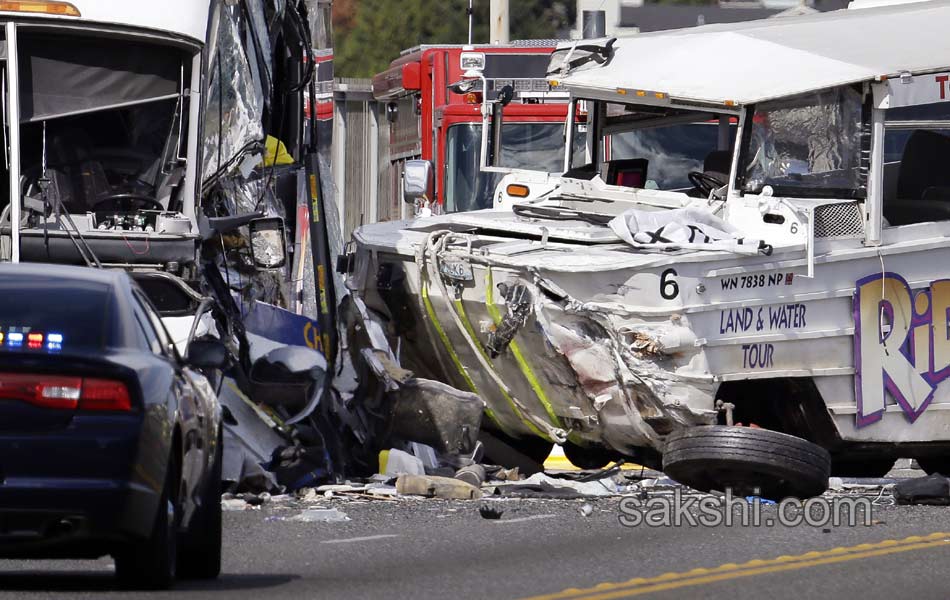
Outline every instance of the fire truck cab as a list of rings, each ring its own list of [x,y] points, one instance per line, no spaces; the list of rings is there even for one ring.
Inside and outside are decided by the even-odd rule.
[[[484,94],[494,97],[508,85],[514,93],[506,108],[500,147],[501,162],[508,168],[559,173],[564,162],[565,124],[567,97],[563,92],[553,91],[544,76],[555,41],[534,40],[506,45],[454,46],[422,46],[405,51],[387,70],[373,78],[373,95],[379,102],[385,102],[391,182],[389,197],[380,198],[381,203],[389,202],[391,216],[413,216],[412,198],[404,198],[402,181],[407,160],[429,161],[433,175],[433,183],[424,203],[435,214],[468,211],[493,207],[496,188],[505,173],[480,171]],[[473,55],[481,57],[480,80],[467,79],[462,59]]]

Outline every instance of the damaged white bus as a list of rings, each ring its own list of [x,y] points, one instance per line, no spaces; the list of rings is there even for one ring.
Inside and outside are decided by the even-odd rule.
[[[915,457],[929,472],[950,467],[950,318],[950,38],[933,25],[950,18],[950,2],[927,2],[693,29],[566,45],[553,55],[549,78],[572,96],[571,120],[587,114],[587,164],[574,160],[551,193],[537,202],[515,204],[512,211],[485,211],[366,226],[357,231],[347,280],[356,307],[350,345],[388,354],[406,368],[482,396],[488,407],[485,427],[524,450],[558,442],[577,463],[594,466],[621,455],[663,468],[675,479],[702,490],[731,487],[772,497],[819,495],[830,473],[880,477],[898,457]],[[674,156],[665,150],[696,126],[712,127],[715,134],[691,138],[692,156]],[[625,136],[625,151],[611,153],[613,136]]]
[[[229,349],[229,368],[207,374],[225,409],[225,480],[236,485],[254,479],[259,490],[301,484],[307,474],[320,481],[341,476],[347,457],[324,450],[347,445],[313,435],[303,441],[322,459],[300,472],[274,476],[276,450],[301,444],[295,423],[342,436],[350,430],[338,422],[313,424],[323,413],[336,340],[330,247],[340,246],[336,212],[322,202],[329,188],[327,99],[333,88],[329,0],[170,0],[161,2],[24,0],[0,3],[0,110],[3,124],[0,163],[0,261],[71,264],[125,270],[133,276],[156,307],[178,351],[184,354],[190,340],[206,336],[221,340]],[[0,327],[29,332],[29,323],[6,323],[0,315]],[[355,444],[370,447],[365,436]]]

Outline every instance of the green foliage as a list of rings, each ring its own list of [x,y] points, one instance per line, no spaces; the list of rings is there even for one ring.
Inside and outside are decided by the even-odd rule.
[[[355,6],[355,18],[338,21],[335,33],[335,67],[338,77],[370,77],[386,69],[402,50],[421,44],[458,44],[467,42],[468,35],[467,0],[358,0],[354,2],[342,2],[349,8]],[[511,39],[530,39],[553,38],[574,24],[574,2],[567,0],[511,0],[510,5]],[[489,0],[475,0],[475,24],[473,38],[475,43],[485,43],[488,37]]]

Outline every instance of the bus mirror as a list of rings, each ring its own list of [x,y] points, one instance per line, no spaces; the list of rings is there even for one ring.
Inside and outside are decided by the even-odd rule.
[[[427,200],[431,198],[432,187],[434,178],[432,164],[429,160],[409,160],[404,163],[403,178],[403,198],[406,203],[413,204],[418,200]]]

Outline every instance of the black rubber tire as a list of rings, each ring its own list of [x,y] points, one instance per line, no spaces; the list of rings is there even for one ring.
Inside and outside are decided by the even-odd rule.
[[[668,477],[700,491],[731,489],[734,496],[744,496],[756,493],[763,498],[778,500],[788,497],[807,498],[822,494],[827,489],[832,460],[826,450],[806,440],[786,434],[757,428],[726,426],[696,426],[669,435],[664,443],[663,468]]]
[[[129,544],[115,554],[115,568],[116,576],[121,586],[126,589],[155,590],[170,589],[176,578],[178,536],[177,532],[178,512],[177,492],[178,480],[177,470],[174,461],[168,467],[163,491],[159,501],[151,535],[147,539]]]
[[[223,437],[219,435],[214,463],[204,486],[200,505],[187,531],[182,537],[178,558],[178,577],[185,579],[214,579],[219,576],[221,569],[222,543],[222,516],[221,497]]]
[[[831,475],[841,477],[868,478],[883,478],[892,470],[896,462],[895,458],[845,458],[833,457]]]
[[[593,447],[584,447],[569,443],[565,443],[562,447],[566,458],[576,467],[585,470],[598,470],[602,469],[615,460],[611,453],[603,448]]]
[[[950,476],[950,458],[943,456],[931,456],[916,459],[918,466],[929,475],[938,474],[946,476]]]

